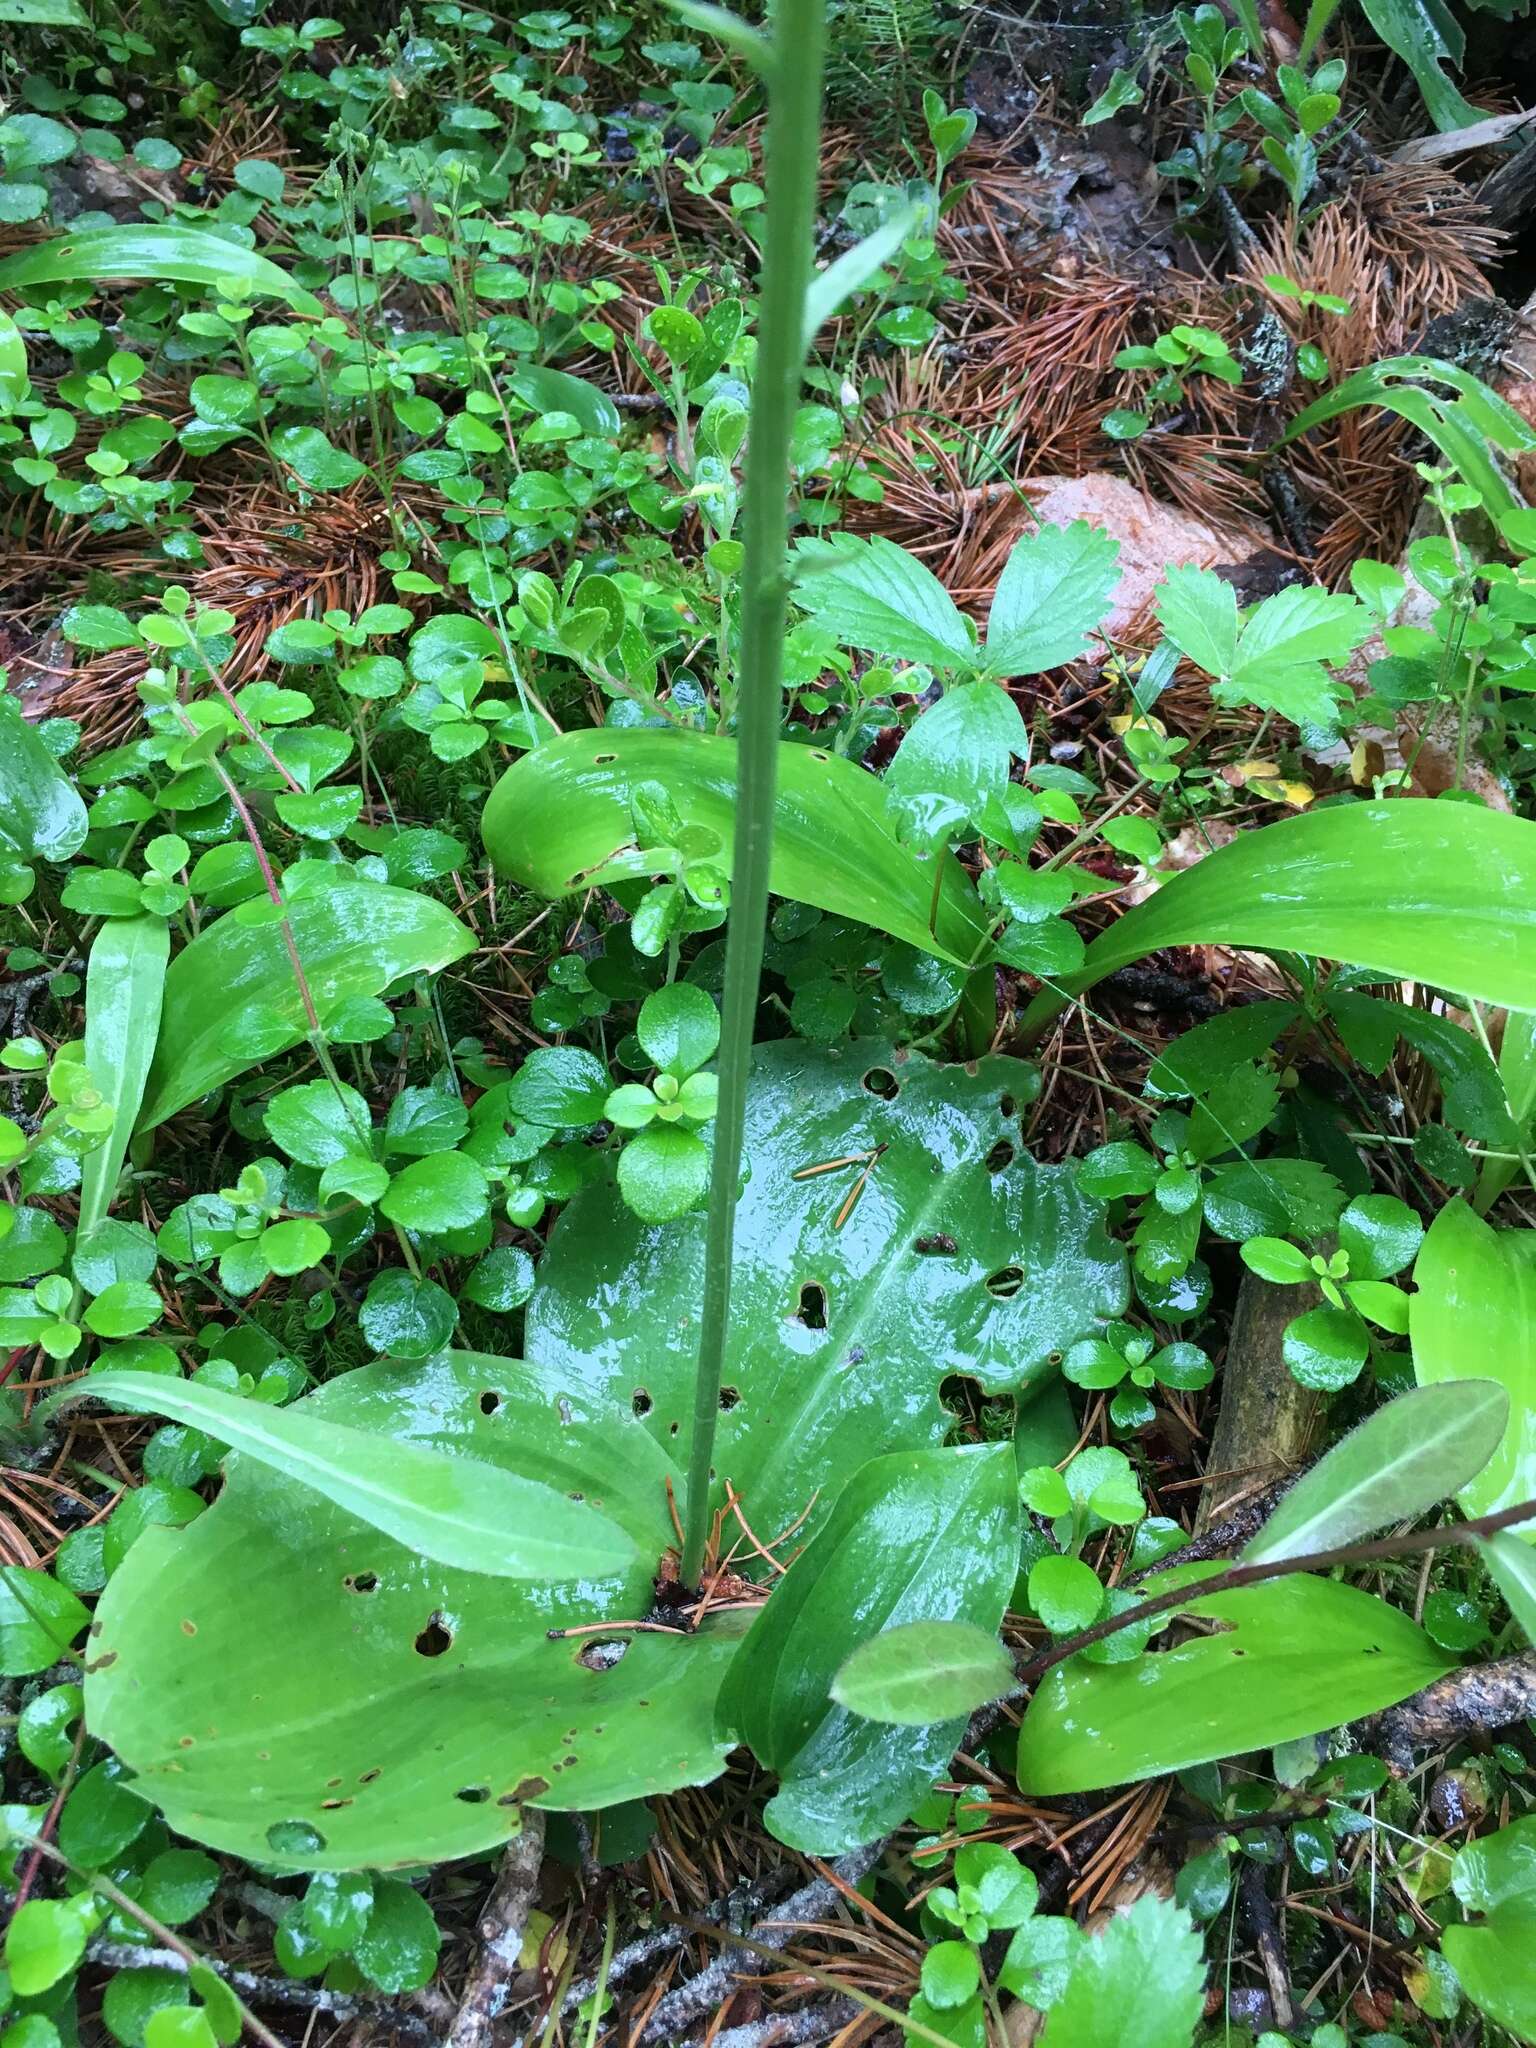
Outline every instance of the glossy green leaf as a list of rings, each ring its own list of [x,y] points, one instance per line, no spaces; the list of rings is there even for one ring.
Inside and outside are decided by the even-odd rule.
[[[105,921],[92,942],[86,977],[85,1064],[114,1116],[105,1140],[83,1160],[77,1231],[81,1237],[108,1212],[142,1100],[159,1031],[169,951],[169,929],[163,918],[146,916]]]
[[[1190,1588],[1190,1604],[1177,1612],[1228,1624],[1221,1632],[1148,1652],[1131,1662],[1108,1666],[1073,1659],[1049,1671],[1031,1700],[1020,1731],[1017,1782],[1026,1792],[1056,1795],[1115,1786],[1322,1732],[1393,1704],[1444,1675],[1449,1667],[1420,1628],[1387,1603],[1345,1584],[1300,1574],[1201,1599],[1198,1582],[1222,1568],[1200,1564],[1142,1582],[1149,1597],[1184,1582]]]
[[[253,1064],[304,1039],[309,1025],[279,922],[241,922],[238,911],[219,918],[175,957],[166,976],[162,1026],[138,1127],[148,1130]],[[287,906],[294,940],[321,1018],[343,998],[379,995],[404,976],[437,970],[473,950],[473,936],[444,906],[425,896],[386,885],[347,884],[306,892]]]
[[[1487,1464],[1458,1490],[1457,1498],[1468,1516],[1482,1516],[1536,1496],[1536,1439],[1531,1419],[1536,1412],[1536,1231],[1497,1231],[1457,1199],[1442,1209],[1428,1232],[1414,1267],[1409,1323],[1415,1374],[1421,1386],[1450,1381],[1493,1379],[1503,1387],[1509,1399],[1509,1419],[1503,1441]],[[1519,1530],[1524,1540],[1536,1541],[1536,1523]]]
[[[1416,1519],[1437,1502],[1461,1490],[1482,1471],[1499,1447],[1510,1415],[1509,1394],[1496,1380],[1483,1378],[1421,1386],[1387,1403],[1344,1437],[1297,1481],[1242,1553],[1248,1563],[1303,1556],[1357,1541],[1395,1522]]]
[[[1443,68],[1448,63],[1459,64],[1464,53],[1465,35],[1444,0],[1361,0],[1366,18],[1385,44],[1404,61],[1413,74],[1435,127],[1445,133],[1478,122],[1482,111],[1466,100]]]
[[[645,781],[664,785],[687,827],[704,827],[718,836],[724,865],[735,824],[736,741],[695,733],[632,730],[575,732],[540,746],[503,774],[486,806],[481,830],[491,859],[509,877],[549,898],[656,871],[655,855],[637,849],[631,795]],[[960,863],[945,856],[935,912],[934,866],[901,846],[892,830],[881,783],[846,759],[813,747],[784,742],[779,751],[777,807],[770,882],[774,892],[886,931],[923,951],[966,965],[978,951],[987,928]]]
[[[1536,1818],[1527,1816],[1464,1846],[1455,1855],[1450,1882],[1466,1912],[1486,1916],[1476,1923],[1445,1928],[1441,1945],[1466,1994],[1492,2018],[1523,2041],[1536,2039],[1536,1977],[1531,1960],[1536,1948]]]
[[[158,1414],[199,1429],[231,1449],[311,1488],[346,1513],[429,1560],[467,1572],[543,1582],[599,1577],[624,1569],[634,1548],[620,1528],[587,1502],[573,1502],[546,1484],[524,1479],[477,1458],[459,1457],[326,1420],[304,1405],[286,1409],[162,1375],[107,1370],[71,1385],[68,1398],[88,1396],[132,1412]]]
[[[1478,1544],[1479,1552],[1487,1569],[1502,1593],[1515,1621],[1531,1643],[1536,1646],[1536,1551],[1512,1529],[1500,1532]]]
[[[25,339],[10,314],[0,311],[0,416],[10,415],[27,393],[29,385]]]
[[[994,1633],[963,1620],[926,1620],[891,1626],[860,1644],[840,1665],[831,1686],[832,1699],[858,1716],[878,1722],[913,1726],[964,1715],[1011,1690],[1014,1680],[1014,1661]]]
[[[551,1641],[549,1630],[646,1616],[662,1551],[675,1540],[667,1501],[682,1479],[667,1450],[632,1414],[568,1372],[468,1353],[443,1353],[416,1368],[384,1363],[341,1375],[284,1413],[366,1433],[369,1443],[444,1452],[584,1500],[621,1529],[635,1549],[630,1564],[609,1576],[551,1585],[431,1564],[282,1471],[235,1456],[219,1499],[184,1530],[148,1529],[113,1576],[99,1605],[86,1691],[88,1725],[117,1752],[178,1832],[260,1861],[313,1869],[386,1868],[469,1855],[504,1844],[519,1828],[522,1803],[584,1811],[710,1779],[726,1755],[713,1729],[715,1690],[741,1635],[742,1616],[728,1614],[696,1635],[597,1633]]]
[[[1312,811],[1240,835],[1133,908],[1090,945],[1084,967],[1060,984],[1071,995],[1157,949],[1175,945],[1215,943],[1258,950],[1297,951],[1354,964],[1514,1008],[1536,1008],[1536,822],[1464,803],[1412,799],[1343,805]],[[1025,1028],[1041,1027],[1062,1005],[1049,992],[1031,1005]]]
[[[1061,1997],[1051,2006],[1045,2033],[1052,2048],[1188,2048],[1203,2011],[1206,1970],[1203,1943],[1187,1912],[1171,1900],[1145,1894],[1124,1911],[1114,1912],[1098,1932],[1072,1942],[1067,1978]]]
[[[17,698],[0,686],[0,854],[8,852],[25,861],[65,862],[79,850],[88,828],[84,803],[32,725],[24,718]]]
[[[722,1722],[782,1779],[764,1815],[776,1837],[807,1853],[836,1854],[881,1835],[905,1815],[946,1764],[964,1731],[964,1715],[898,1728],[863,1718],[829,1697],[850,1639],[924,1620],[966,1620],[981,1630],[996,1631],[1017,1569],[1019,1517],[1015,1462],[1010,1444],[902,1452],[864,1464],[842,1490],[827,1524],[773,1595],[732,1666],[718,1702]]]
[[[514,370],[508,380],[514,393],[538,413],[565,412],[576,418],[584,434],[616,440],[621,433],[621,417],[610,396],[587,380],[544,365],[524,365]]]
[[[739,1487],[753,1474],[750,1519],[760,1535],[784,1528],[812,1504],[821,1518],[844,1478],[871,1456],[940,1442],[951,1421],[938,1396],[945,1375],[967,1375],[993,1393],[1029,1389],[1055,1377],[1059,1353],[1125,1307],[1125,1258],[1104,1232],[1102,1207],[1080,1194],[1072,1167],[1038,1167],[1023,1149],[1019,1118],[1036,1091],[1037,1075],[1024,1063],[994,1055],[962,1069],[865,1041],[831,1053],[788,1041],[757,1047],[746,1119],[747,1176],[738,1213],[729,1341],[714,1466]],[[637,1408],[656,1437],[685,1463],[690,1434],[704,1235],[701,1215],[650,1228],[631,1215],[608,1179],[582,1189],[556,1223],[526,1315],[528,1357]]]
[[[961,816],[974,815],[990,797],[1000,796],[1009,779],[1012,758],[1028,754],[1028,735],[1018,706],[999,684],[985,679],[952,687],[914,722],[903,738],[886,777],[886,789],[898,799],[937,794],[951,799]],[[1073,893],[1068,883],[1065,901]]]
[[[84,229],[19,251],[0,262],[0,292],[25,292],[36,286],[120,280],[196,283],[215,288],[223,279],[239,280],[259,295],[284,298],[294,310],[319,317],[323,309],[313,295],[299,287],[277,263],[208,229],[169,223],[138,224]]]
[[[1520,502],[1490,450],[1490,442],[1512,454],[1536,448],[1536,430],[1508,403],[1466,369],[1438,358],[1411,356],[1379,360],[1344,379],[1294,418],[1277,445],[1277,449],[1345,411],[1364,406],[1380,406],[1396,413],[1422,431],[1483,498],[1486,508],[1496,516],[1518,509]],[[1438,5],[1440,0],[1372,0],[1372,4],[1409,8]]]

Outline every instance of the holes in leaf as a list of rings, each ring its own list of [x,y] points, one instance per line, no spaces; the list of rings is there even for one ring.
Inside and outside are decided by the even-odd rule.
[[[537,1797],[550,1789],[550,1781],[543,1776],[531,1775],[520,1780],[516,1786],[499,1796],[497,1805],[508,1808]]]
[[[887,1067],[873,1067],[862,1076],[862,1085],[865,1090],[887,1101],[896,1099],[900,1091],[900,1085],[895,1075]]]
[[[325,1838],[313,1825],[305,1821],[291,1820],[272,1823],[265,1832],[268,1845],[279,1857],[313,1855],[322,1852],[326,1845]]]
[[[958,1247],[956,1241],[945,1233],[932,1233],[915,1240],[913,1250],[920,1255],[934,1257],[953,1257],[958,1255]]]
[[[322,1810],[331,1811],[349,1807],[353,1802],[350,1796],[346,1798],[328,1798],[320,1802]]]
[[[436,1657],[445,1653],[452,1645],[453,1637],[440,1614],[434,1614],[413,1641],[417,1653],[427,1657]]]
[[[811,750],[811,758],[819,762],[826,763],[830,757],[824,752],[817,750]]]
[[[485,1803],[490,1800],[490,1788],[484,1785],[462,1787],[454,1796],[457,1801],[473,1805]]]
[[[379,1582],[376,1572],[364,1571],[355,1574],[347,1575],[342,1582],[348,1591],[359,1594],[370,1594],[378,1588]]]
[[[733,1386],[722,1386],[719,1395],[719,1407],[724,1412],[728,1412],[733,1409],[739,1404],[741,1397],[739,1389]]]
[[[797,1307],[791,1318],[809,1329],[824,1330],[827,1326],[828,1298],[826,1288],[817,1282],[807,1282],[801,1286]]]
[[[652,1398],[647,1389],[641,1387],[635,1389],[632,1396],[632,1412],[638,1418],[643,1418],[651,1412],[653,1405]]]
[[[1011,1164],[1016,1156],[1014,1147],[1007,1139],[998,1141],[987,1155],[984,1163],[988,1172],[994,1175],[1002,1171]]]
[[[613,763],[617,758],[616,754],[609,752],[594,755],[594,765],[608,765]]]
[[[1015,1098],[1011,1094],[1005,1093],[999,1098],[999,1109],[1004,1118],[1011,1119],[1015,1117],[1018,1111],[1018,1106]]]
[[[994,1298],[1000,1300],[1011,1300],[1018,1294],[1023,1285],[1025,1276],[1021,1267],[1011,1265],[999,1269],[987,1277],[984,1284],[987,1292]]]
[[[589,1671],[600,1672],[614,1668],[627,1653],[630,1646],[628,1640],[620,1638],[590,1641],[578,1653],[575,1661]]]
[[[357,1781],[359,1785],[365,1785],[373,1782],[381,1776],[383,1767],[374,1767],[360,1774]]]
[[[483,1415],[490,1416],[496,1413],[501,1404],[501,1395],[494,1390],[487,1389],[480,1394],[478,1404],[480,1411]]]

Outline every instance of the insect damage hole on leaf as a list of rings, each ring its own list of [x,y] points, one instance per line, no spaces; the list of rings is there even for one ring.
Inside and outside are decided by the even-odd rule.
[[[1025,1277],[1023,1269],[1015,1264],[996,1270],[983,1282],[986,1290],[994,1299],[1011,1300],[1018,1294],[1023,1285]]]
[[[377,1590],[379,1583],[378,1575],[370,1570],[357,1573],[345,1575],[342,1582],[348,1591],[359,1594],[370,1594]]]
[[[643,1418],[651,1412],[653,1405],[652,1398],[647,1389],[642,1387],[634,1390],[631,1401],[632,1411],[636,1418]]]
[[[987,1154],[984,1163],[988,1172],[994,1174],[1000,1173],[1013,1163],[1016,1156],[1015,1148],[1009,1140],[1003,1139],[997,1142]]]
[[[414,1647],[417,1653],[425,1657],[436,1657],[445,1654],[452,1644],[453,1636],[441,1615],[435,1613],[414,1640]]]
[[[818,1282],[808,1282],[801,1285],[796,1308],[790,1318],[809,1329],[825,1330],[828,1320],[828,1297],[826,1288]]]
[[[614,1668],[628,1652],[630,1646],[629,1641],[619,1638],[590,1641],[577,1653],[575,1661],[589,1671],[600,1673]]]
[[[487,1389],[480,1394],[478,1402],[479,1409],[482,1414],[488,1416],[495,1414],[501,1405],[501,1395],[495,1391]]]
[[[866,1091],[888,1101],[895,1100],[900,1092],[900,1084],[896,1076],[888,1068],[876,1067],[868,1069],[862,1078],[862,1084]]]

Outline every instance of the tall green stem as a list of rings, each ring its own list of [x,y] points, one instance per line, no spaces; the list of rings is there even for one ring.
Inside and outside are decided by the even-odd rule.
[[[765,155],[766,216],[758,334],[743,501],[744,558],[738,657],[738,794],[725,970],[719,1087],[706,1232],[706,1258],[681,1575],[685,1585],[696,1586],[708,1536],[710,1481],[729,1315],[735,1218],[742,1160],[747,1089],[765,935],[781,709],[786,604],[790,451],[804,356],[803,325],[817,195],[825,0],[776,0]]]

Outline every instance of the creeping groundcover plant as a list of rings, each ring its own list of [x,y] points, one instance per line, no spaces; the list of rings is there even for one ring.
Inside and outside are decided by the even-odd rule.
[[[89,212],[0,254],[0,474],[81,552],[84,591],[56,632],[103,691],[99,730],[0,688],[0,1416],[19,1521],[0,1572],[9,1785],[1,2048],[64,2048],[81,1969],[114,1968],[105,2032],[127,2048],[283,2047],[254,2010],[270,1984],[212,1967],[194,1929],[239,1866],[306,2017],[382,2023],[378,1997],[422,1992],[438,1961],[434,1868],[505,1855],[453,2013],[407,2014],[453,2048],[484,2048],[513,1979],[543,2011],[523,2040],[605,2036],[613,1983],[696,1940],[731,1944],[659,1992],[632,2037],[684,2043],[795,1933],[866,1913],[871,1949],[848,1972],[786,1967],[835,1997],[785,2040],[886,2026],[939,2048],[1536,2042],[1536,521],[1510,477],[1536,430],[1459,357],[1396,353],[1335,377],[1323,340],[1351,306],[1255,269],[1239,207],[1267,168],[1297,261],[1348,70],[1313,62],[1330,10],[1275,64],[1248,4],[1179,11],[1086,124],[1135,108],[1181,50],[1203,116],[1159,167],[1192,234],[1229,237],[1261,321],[1306,318],[1285,377],[1321,388],[1243,443],[1246,462],[1296,459],[1369,407],[1418,462],[1428,521],[1403,569],[1361,558],[1341,587],[1176,562],[1118,609],[1128,569],[1106,526],[1022,507],[978,591],[876,528],[897,460],[862,415],[964,291],[974,116],[929,88],[899,184],[859,178],[824,226],[825,0],[776,0],[763,26],[681,0],[675,21],[491,15],[438,4],[382,40],[376,66],[339,22],[212,7],[276,72],[275,94],[330,168],[300,192],[294,149],[224,157],[212,145],[138,220]],[[615,1946],[656,1799],[723,1781],[775,1892]],[[0,221],[58,214],[65,168],[130,110],[85,74],[27,71],[0,125]],[[1151,460],[1184,414],[1253,372],[1253,348],[1191,322],[1101,354],[1157,381],[1107,434]],[[668,248],[625,295],[590,267],[600,186],[667,195]],[[258,577],[220,556],[201,465],[223,458],[257,493]],[[0,22],[109,38],[101,86],[156,44],[69,1],[0,0]],[[1015,496],[1006,448],[966,428],[929,443],[968,502]],[[1365,10],[1450,117],[1452,49],[1396,4]],[[583,66],[655,70],[598,142]],[[1361,1967],[1324,2019],[1329,1965],[1290,1921],[1353,1943]],[[212,124],[216,93],[190,59],[176,71],[181,122]],[[1266,1988],[1227,2005],[1215,1928]],[[719,2037],[758,2045],[805,2013],[755,2013]],[[189,160],[147,135],[135,177],[170,180]],[[733,237],[729,264],[687,262],[702,218]],[[854,9],[836,10],[829,77],[854,60]],[[1449,749],[1436,794],[1415,793],[1419,751]],[[546,1844],[573,1865],[536,1904]]]

